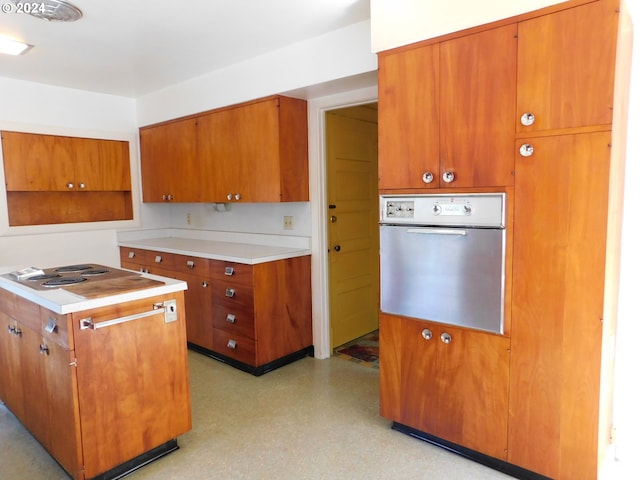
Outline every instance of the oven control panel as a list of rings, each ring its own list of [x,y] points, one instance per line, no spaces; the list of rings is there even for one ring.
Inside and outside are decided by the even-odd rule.
[[[414,201],[398,201],[388,200],[386,203],[386,210],[385,215],[389,218],[403,218],[405,219],[414,218],[414,214],[415,210]]]
[[[404,195],[381,195],[380,200],[380,222],[390,224],[474,227],[497,228],[505,228],[505,213],[506,195],[502,193],[479,193],[477,194],[422,194],[410,196]]]

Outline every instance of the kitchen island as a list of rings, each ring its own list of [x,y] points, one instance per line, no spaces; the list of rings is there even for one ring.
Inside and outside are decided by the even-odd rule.
[[[227,235],[211,232],[209,238],[190,238],[186,236],[171,236],[141,237],[119,241],[122,267],[185,280],[189,287],[185,295],[188,346],[193,350],[257,376],[309,355],[313,355],[311,299],[311,272],[310,251],[303,239],[271,238],[272,244],[251,243],[256,237],[263,241],[265,236]]]
[[[87,274],[80,284],[53,288],[18,280],[10,274],[15,268],[0,268],[0,398],[42,445],[75,480],[118,478],[178,448],[177,437],[191,429],[190,393],[188,380],[184,302],[185,281],[90,265],[91,271],[108,270],[107,277],[97,277]],[[66,274],[56,274],[63,279],[71,278]],[[81,272],[72,275],[82,278]]]

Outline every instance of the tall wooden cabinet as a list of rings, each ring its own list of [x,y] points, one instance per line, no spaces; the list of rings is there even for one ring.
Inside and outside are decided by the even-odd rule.
[[[273,96],[146,127],[140,129],[143,196],[144,202],[288,202],[308,200],[307,108],[306,101],[282,96]]]
[[[381,415],[454,445],[503,461],[503,466],[520,478],[597,479],[610,443],[611,415],[612,353],[619,253],[622,178],[630,28],[627,17],[618,0],[573,0],[541,10],[380,54],[380,76],[381,190],[408,193],[430,187],[420,184],[421,170],[433,167],[424,161],[426,151],[438,156],[439,168],[448,168],[442,154],[449,135],[457,136],[457,144],[474,145],[485,168],[498,172],[492,179],[460,184],[472,191],[508,191],[508,207],[513,214],[512,235],[507,250],[507,288],[512,287],[505,306],[512,315],[504,336],[482,337],[483,333],[461,330],[460,353],[448,349],[454,342],[434,349],[430,339],[451,327],[381,313]],[[492,54],[516,65],[518,74],[503,78],[506,86],[492,95],[480,87],[479,95],[465,95],[459,106],[475,100],[479,105],[452,110],[471,113],[469,128],[446,119],[442,90],[453,92],[462,68],[443,69],[443,63],[462,66],[471,43],[503,32],[514,34],[510,41],[495,42]],[[483,149],[487,120],[477,113],[497,102],[511,109],[508,153]],[[509,163],[513,186],[499,172]],[[486,78],[491,79],[495,65],[487,64]],[[420,337],[425,328],[433,335],[428,341]],[[477,401],[484,418],[471,408]]]

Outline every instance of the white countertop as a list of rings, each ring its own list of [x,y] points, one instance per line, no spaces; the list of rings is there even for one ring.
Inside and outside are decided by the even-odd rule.
[[[65,314],[147,298],[180,291],[188,289],[186,282],[150,274],[142,274],[135,272],[145,278],[161,281],[164,285],[95,298],[87,298],[66,290],[62,287],[44,291],[33,289],[4,277],[0,276],[0,287],[30,301],[59,314]],[[17,269],[16,268],[0,267],[0,275],[7,274]]]
[[[125,247],[138,248],[218,260],[229,261],[246,264],[255,264],[308,255],[312,252],[308,249],[288,246],[279,246],[196,239],[173,237],[163,237],[159,238],[153,238],[130,240],[119,240],[118,245]]]

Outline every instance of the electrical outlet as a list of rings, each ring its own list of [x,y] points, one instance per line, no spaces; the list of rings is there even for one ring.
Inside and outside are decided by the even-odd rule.
[[[293,230],[293,216],[284,216],[284,229],[287,230]]]
[[[192,215],[191,213],[187,213],[186,217],[187,225],[191,225],[192,223]]]

